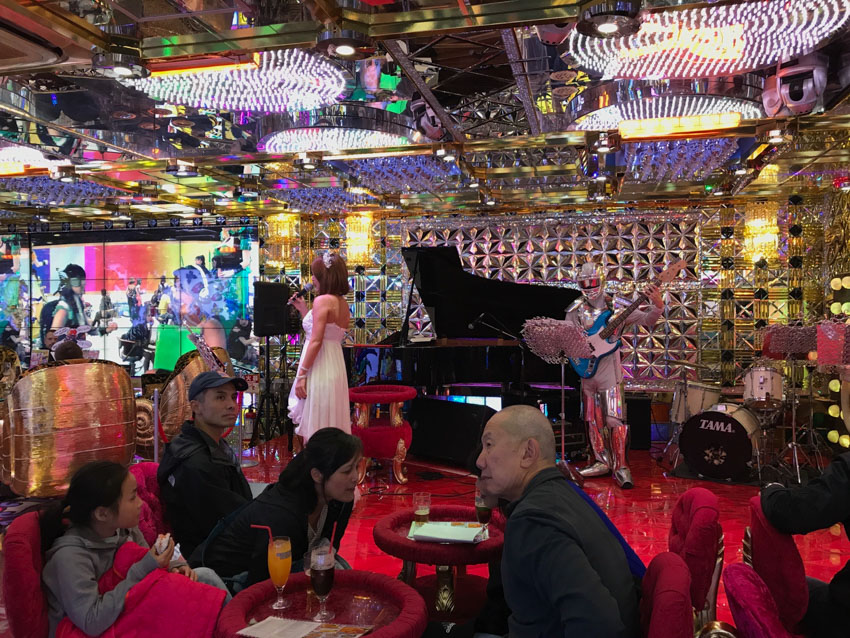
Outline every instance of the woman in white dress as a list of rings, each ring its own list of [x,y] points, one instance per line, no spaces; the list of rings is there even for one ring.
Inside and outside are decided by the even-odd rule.
[[[347,265],[339,255],[327,252],[311,263],[312,284],[317,295],[309,312],[304,300],[293,295],[289,303],[296,307],[301,315],[306,341],[303,347],[295,382],[290,393],[288,405],[290,417],[297,426],[294,432],[302,437],[305,444],[314,433],[322,428],[336,427],[350,434],[351,430],[347,375],[341,345],[350,321],[349,305],[345,298],[349,290]]]

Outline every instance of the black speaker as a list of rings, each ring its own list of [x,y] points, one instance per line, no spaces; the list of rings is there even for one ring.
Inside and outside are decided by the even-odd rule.
[[[487,406],[462,403],[446,400],[427,398],[417,398],[412,401],[408,416],[413,432],[410,454],[419,458],[439,461],[468,469],[471,457],[479,444],[482,432],[487,421],[497,412]]]
[[[294,310],[288,303],[290,295],[290,290],[287,284],[267,282],[254,282],[254,320],[253,332],[257,337],[274,336],[288,334],[291,327],[290,312]]]

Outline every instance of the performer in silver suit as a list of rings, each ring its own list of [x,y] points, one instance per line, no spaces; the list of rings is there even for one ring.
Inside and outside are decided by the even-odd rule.
[[[597,371],[590,377],[581,381],[583,415],[588,427],[588,435],[596,461],[579,471],[584,477],[602,476],[611,471],[620,488],[631,488],[633,483],[627,460],[627,452],[629,430],[626,420],[621,357],[618,350],[599,360]],[[567,310],[566,319],[584,330],[590,329],[601,313],[612,308],[612,300],[604,291],[605,277],[603,268],[600,264],[584,263],[577,278],[583,294]],[[650,285],[643,292],[653,304],[647,311],[636,310],[627,317],[623,325],[638,325],[652,327],[662,315],[663,305],[661,294],[656,286]]]

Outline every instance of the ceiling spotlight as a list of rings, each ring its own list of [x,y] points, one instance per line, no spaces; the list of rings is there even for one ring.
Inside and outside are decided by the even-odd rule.
[[[614,152],[618,149],[615,148],[617,140],[613,136],[604,132],[598,134],[598,139],[592,144],[595,151],[601,154],[605,154],[610,152]]]
[[[448,163],[449,162],[454,162],[456,158],[454,154],[450,153],[447,153],[442,156],[443,161]]]
[[[314,171],[317,167],[317,163],[313,160],[306,156],[306,154],[302,154],[305,156],[297,158],[293,162],[293,166],[297,169],[308,171]]]
[[[607,181],[607,176],[605,175],[600,174],[595,177],[595,181],[601,183],[603,183]]]
[[[622,37],[633,35],[640,30],[641,22],[638,17],[641,9],[641,0],[590,0],[583,3],[576,29],[581,35],[589,37],[602,38],[615,36]]]
[[[472,180],[469,185],[469,188],[473,189],[477,189],[481,186],[478,180]]]
[[[437,148],[435,152],[435,156],[438,157],[444,157],[446,154],[446,150],[443,148]]]
[[[485,202],[487,206],[494,206],[496,203],[495,199],[492,198],[492,196],[488,196]]]
[[[348,60],[363,59],[371,56],[375,51],[375,46],[367,35],[360,32],[348,29],[332,31],[326,31],[317,37],[316,49],[331,58],[342,58]]]
[[[109,49],[96,53],[92,57],[92,70],[104,76],[117,79],[144,78],[149,75],[148,69],[142,64],[140,44],[139,40],[121,33],[120,27],[110,25],[104,28],[105,32],[109,33]]]
[[[737,176],[742,176],[747,175],[748,171],[748,169],[747,168],[743,166],[739,166],[733,173]]]

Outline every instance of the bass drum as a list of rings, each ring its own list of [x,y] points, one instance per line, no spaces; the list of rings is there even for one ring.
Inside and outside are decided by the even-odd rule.
[[[690,469],[705,477],[723,480],[746,480],[753,458],[753,452],[758,446],[757,438],[753,438],[759,431],[759,422],[754,413],[740,405],[723,403],[711,406],[707,411],[692,417],[684,424],[680,437],[680,449]]]

